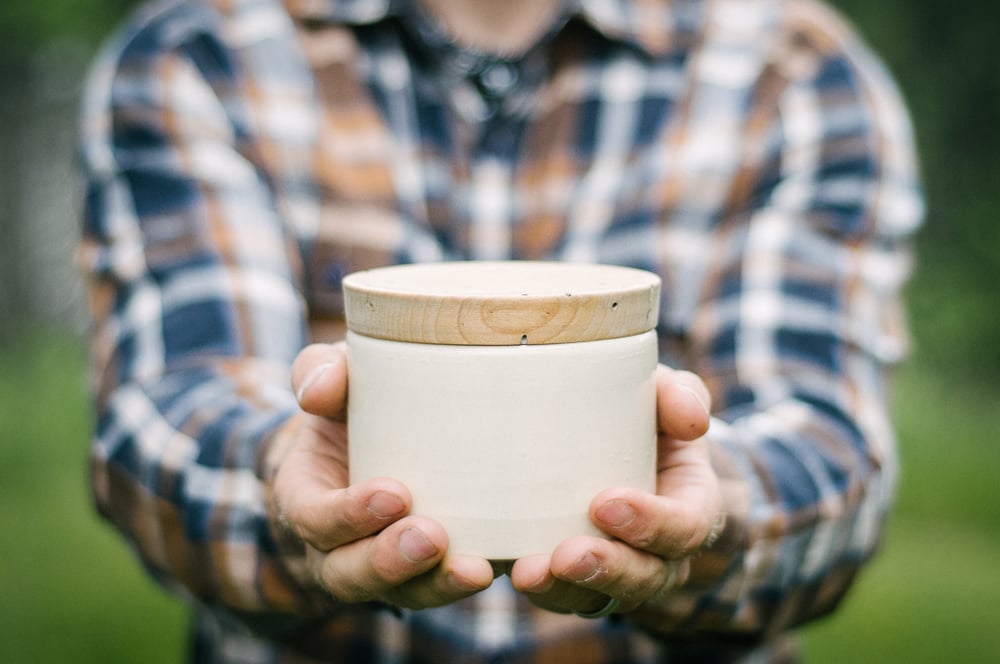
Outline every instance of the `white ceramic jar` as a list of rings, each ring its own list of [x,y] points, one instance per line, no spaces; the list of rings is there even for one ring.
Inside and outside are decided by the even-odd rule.
[[[349,361],[349,461],[352,482],[388,476],[404,482],[413,494],[413,512],[437,519],[450,535],[450,552],[474,554],[497,560],[551,552],[560,541],[577,534],[600,535],[587,516],[591,499],[605,487],[626,486],[654,490],[656,453],[654,373],[657,361],[656,326],[660,281],[653,273],[615,266],[513,261],[406,265],[354,273],[344,279]]]

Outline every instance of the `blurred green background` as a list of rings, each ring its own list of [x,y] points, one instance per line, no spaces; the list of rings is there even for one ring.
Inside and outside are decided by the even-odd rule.
[[[996,292],[1000,279],[1000,72],[994,52],[1000,4],[969,0],[835,0],[894,71],[915,118],[930,212],[918,243],[919,268],[910,290],[915,355],[899,373],[894,400],[904,465],[899,500],[884,549],[838,613],[804,630],[807,653],[811,662],[993,662],[1000,652],[1000,623],[995,614],[1000,595],[1000,494],[995,477],[1000,465],[1000,344],[996,337],[1000,314]],[[120,538],[93,515],[86,483],[86,452],[90,422],[85,396],[82,293],[70,263],[78,196],[71,168],[74,122],[83,71],[95,47],[132,3],[128,0],[47,0],[0,3],[0,336],[0,661],[11,663],[84,662],[179,662],[183,651],[184,610],[148,581]]]

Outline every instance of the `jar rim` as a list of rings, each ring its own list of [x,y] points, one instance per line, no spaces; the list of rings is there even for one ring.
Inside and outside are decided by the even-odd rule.
[[[652,272],[635,268],[603,264],[533,261],[459,261],[399,265],[355,272],[343,278],[346,324],[352,332],[379,338],[420,343],[468,345],[502,345],[568,343],[632,336],[655,328],[659,309],[660,277]]]

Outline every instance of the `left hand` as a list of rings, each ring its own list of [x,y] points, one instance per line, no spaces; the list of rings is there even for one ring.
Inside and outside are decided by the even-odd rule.
[[[707,441],[702,438],[709,426],[709,392],[701,380],[690,372],[672,370],[660,365],[657,370],[658,459],[656,495],[632,488],[610,488],[597,495],[589,507],[592,521],[614,539],[580,536],[564,540],[551,555],[528,556],[515,562],[509,572],[514,586],[540,608],[562,613],[595,613],[615,599],[615,611],[627,612],[683,583],[689,574],[690,559],[714,534],[721,521],[721,501],[718,477],[710,465]]]

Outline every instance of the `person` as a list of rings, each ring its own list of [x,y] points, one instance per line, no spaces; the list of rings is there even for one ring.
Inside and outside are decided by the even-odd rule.
[[[80,159],[86,186],[80,260],[89,282],[96,432],[92,448],[92,487],[99,510],[129,538],[152,577],[189,602],[195,615],[190,658],[205,662],[528,662],[793,661],[796,627],[832,611],[879,544],[898,468],[887,400],[887,373],[906,353],[905,317],[900,301],[923,208],[908,118],[895,86],[874,54],[834,11],[812,0],[211,0],[163,0],[141,6],[100,55],[85,89]],[[348,484],[341,279],[349,272],[388,264],[452,260],[523,259],[613,263],[653,270],[662,277],[656,495],[612,486],[594,498],[589,514],[609,538],[572,537],[547,554],[503,562],[449,554],[447,534],[432,517],[411,515],[408,488],[391,478]]]

